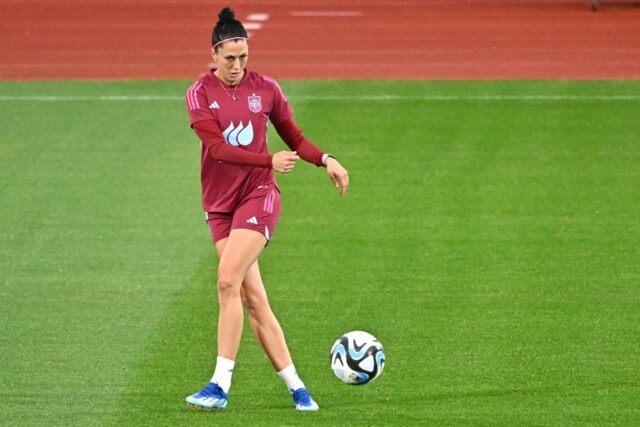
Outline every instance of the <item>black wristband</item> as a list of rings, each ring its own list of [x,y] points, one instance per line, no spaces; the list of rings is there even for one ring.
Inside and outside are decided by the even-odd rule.
[[[327,153],[326,152],[324,156],[323,154],[324,159],[323,166],[327,167],[326,166],[326,161],[330,158],[334,158],[332,159],[337,160],[336,157],[331,154]],[[327,157],[324,157],[325,156]]]

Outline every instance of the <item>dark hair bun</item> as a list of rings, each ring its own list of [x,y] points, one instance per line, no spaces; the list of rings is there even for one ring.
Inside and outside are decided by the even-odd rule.
[[[213,30],[212,37],[212,46],[221,41],[234,38],[247,38],[247,33],[241,22],[236,19],[233,11],[228,7],[226,7],[219,12],[219,20]]]
[[[233,11],[228,7],[224,7],[220,12],[218,16],[219,16],[219,20],[218,25],[222,25],[235,21],[235,15]]]

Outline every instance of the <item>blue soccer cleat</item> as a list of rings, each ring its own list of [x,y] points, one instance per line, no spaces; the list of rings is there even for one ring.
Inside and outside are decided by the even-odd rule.
[[[299,411],[318,411],[319,407],[317,403],[312,399],[307,389],[305,388],[301,388],[295,391],[294,391],[292,396],[295,404],[296,409]]]
[[[218,384],[210,382],[201,391],[186,398],[186,402],[197,407],[204,409],[224,409],[228,404],[227,395]]]

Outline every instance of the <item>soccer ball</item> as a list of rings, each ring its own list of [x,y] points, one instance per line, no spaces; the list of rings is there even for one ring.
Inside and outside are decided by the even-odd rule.
[[[336,376],[346,383],[354,385],[360,385],[368,383],[378,377],[382,373],[385,362],[385,357],[382,344],[373,336],[367,332],[359,331],[352,331],[344,334],[335,342],[331,350],[331,367]]]

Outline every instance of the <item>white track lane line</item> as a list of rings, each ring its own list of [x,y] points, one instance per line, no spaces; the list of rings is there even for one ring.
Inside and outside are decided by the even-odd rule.
[[[243,23],[244,28],[248,31],[254,30],[258,30],[262,28],[263,24],[259,22],[245,22],[246,23]]]
[[[269,19],[270,15],[265,13],[251,13],[253,14],[249,14],[246,18],[247,21],[266,21]]]
[[[443,101],[447,102],[468,101],[494,101],[498,102],[505,101],[553,101],[640,101],[640,94],[637,95],[479,95],[475,96],[435,95],[413,95],[409,96],[397,95],[305,95],[289,96],[290,100],[297,101],[374,101],[379,102],[392,101],[428,101],[432,102]],[[115,95],[77,96],[55,95],[0,95],[0,102],[74,102],[78,101],[93,102],[139,102],[162,101],[184,101],[184,96],[166,95]]]

